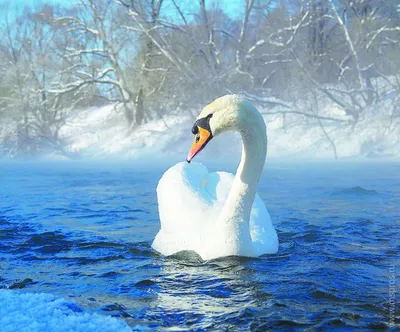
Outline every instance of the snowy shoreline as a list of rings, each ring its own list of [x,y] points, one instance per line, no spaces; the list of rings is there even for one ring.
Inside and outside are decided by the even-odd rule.
[[[276,114],[268,115],[268,110],[260,109],[267,125],[269,143],[268,148],[268,159],[331,160],[335,159],[334,148],[338,159],[398,159],[400,155],[400,118],[393,118],[389,113],[389,99],[380,103],[379,108],[371,108],[366,111],[356,124],[346,121],[346,117],[341,109],[336,108],[332,105],[327,105],[324,115],[341,120],[343,122],[328,120],[319,121],[315,119],[295,114],[280,114],[274,110]],[[66,150],[82,159],[99,159],[112,158],[126,160],[158,156],[176,157],[180,159],[185,156],[192,142],[193,137],[190,130],[194,119],[190,111],[183,115],[170,115],[142,125],[129,134],[122,116],[112,104],[101,108],[94,108],[75,113],[76,117],[71,117],[61,132],[61,136],[67,143]],[[237,134],[229,134],[226,139],[215,138],[207,148],[207,155],[217,161],[229,158],[239,158],[241,149],[240,140]]]
[[[268,137],[268,160],[291,161],[297,160],[302,161],[367,160],[400,160],[400,116],[396,117],[391,114],[393,102],[389,97],[376,105],[366,109],[356,123],[350,121],[343,110],[330,103],[323,108],[324,113],[318,115],[322,120],[316,117],[290,113],[283,108],[264,109],[258,107],[262,114],[267,125]],[[199,110],[171,115],[167,115],[160,119],[153,120],[129,131],[121,110],[113,104],[107,106],[76,110],[68,115],[66,122],[59,132],[62,150],[53,149],[36,159],[43,160],[83,160],[87,161],[102,160],[162,160],[166,158],[180,160],[184,160],[194,137],[190,130],[194,121],[193,114],[197,114]],[[223,137],[216,137],[208,146],[206,151],[199,155],[198,159],[218,162],[239,159],[241,151],[240,137],[236,134],[227,133]],[[5,132],[5,128],[0,128],[0,132]],[[299,109],[307,110],[306,105]],[[11,159],[6,156],[2,159]]]
[[[1,331],[5,332],[12,331],[77,331],[94,332],[106,330],[120,332],[131,331],[125,321],[109,316],[86,312],[74,302],[64,300],[56,297],[51,294],[41,293],[21,293],[16,291],[0,289],[0,321]]]

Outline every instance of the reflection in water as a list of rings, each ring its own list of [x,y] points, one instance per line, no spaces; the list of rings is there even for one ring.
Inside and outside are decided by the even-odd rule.
[[[247,308],[251,308],[255,306],[257,286],[254,282],[254,276],[252,271],[243,264],[246,259],[240,259],[235,257],[222,259],[204,263],[188,262],[183,257],[164,260],[161,269],[161,273],[157,281],[160,286],[160,290],[158,294],[156,306],[163,309],[166,312],[173,312],[176,314],[185,314],[186,311],[193,312],[199,315],[210,317],[224,315],[239,312]]]

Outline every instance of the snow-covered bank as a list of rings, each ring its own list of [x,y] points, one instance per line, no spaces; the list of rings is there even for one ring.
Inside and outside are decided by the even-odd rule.
[[[273,109],[274,114],[268,114],[269,110],[261,110],[267,123],[269,140],[268,157],[274,159],[333,159],[336,151],[337,158],[400,158],[400,116],[392,116],[393,101],[387,100],[366,110],[356,124],[349,122],[342,109],[327,104],[321,116],[330,117],[342,121],[325,120],[303,115],[287,113],[284,115],[278,112],[286,112],[287,109]],[[170,157],[184,159],[193,139],[191,132],[194,116],[199,110],[180,115],[171,115],[153,121],[139,127],[129,134],[123,116],[113,105],[100,108],[94,108],[77,112],[70,117],[60,134],[67,143],[66,150],[83,159],[134,159]],[[229,158],[237,158],[240,154],[240,144],[238,136],[232,134],[225,139],[217,138],[212,141],[207,148],[207,158],[222,160]]]
[[[108,316],[85,312],[73,302],[69,302],[49,294],[37,293],[19,293],[15,291],[7,290],[0,290],[0,329],[2,332],[17,331],[22,332],[27,331],[31,332],[66,331],[70,332],[77,331],[93,332],[98,331],[110,331],[126,332],[131,330],[126,323],[122,320]]]

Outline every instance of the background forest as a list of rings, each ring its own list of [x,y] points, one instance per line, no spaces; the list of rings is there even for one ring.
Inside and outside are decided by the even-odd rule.
[[[148,122],[164,121],[166,130],[169,116],[194,116],[207,103],[219,96],[229,93],[243,93],[268,115],[278,115],[285,130],[290,130],[290,121],[302,122],[303,126],[319,126],[335,157],[339,154],[329,128],[330,124],[338,124],[349,133],[368,115],[369,123],[384,112],[386,121],[384,126],[379,122],[379,131],[389,133],[400,126],[400,6],[398,0],[242,0],[240,12],[233,13],[210,1],[148,0],[82,0],[64,5],[48,5],[16,11],[6,6],[1,7],[0,34],[0,157],[38,157],[57,151],[68,157],[74,157],[67,148],[69,138],[61,134],[71,114],[77,111],[111,104],[124,126],[124,138]],[[336,113],[328,112],[325,105],[336,108]]]

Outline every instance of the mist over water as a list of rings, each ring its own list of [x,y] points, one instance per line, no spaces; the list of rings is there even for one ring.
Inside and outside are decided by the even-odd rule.
[[[280,240],[279,253],[250,259],[231,257],[204,262],[195,255],[186,252],[168,258],[159,255],[150,248],[159,227],[159,222],[155,189],[159,179],[168,166],[152,163],[136,166],[132,163],[2,163],[0,174],[0,287],[12,289],[16,292],[43,292],[73,299],[81,310],[115,316],[126,321],[134,329],[225,329],[240,328],[258,330],[285,328],[311,328],[354,327],[370,329],[385,329],[389,323],[389,268],[394,265],[399,254],[398,238],[400,227],[400,182],[399,163],[293,163],[271,162],[267,164],[259,184],[258,192],[268,208]],[[212,165],[213,169],[234,171],[236,162],[223,165]]]

